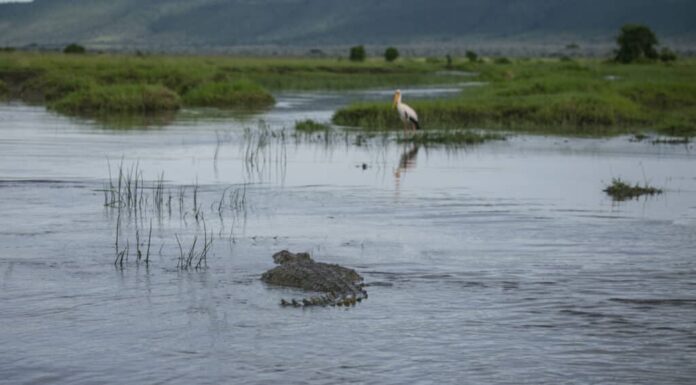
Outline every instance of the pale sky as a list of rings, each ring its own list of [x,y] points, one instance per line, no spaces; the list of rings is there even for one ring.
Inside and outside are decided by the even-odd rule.
[[[31,2],[34,0],[0,0],[0,3],[10,3],[27,2]]]

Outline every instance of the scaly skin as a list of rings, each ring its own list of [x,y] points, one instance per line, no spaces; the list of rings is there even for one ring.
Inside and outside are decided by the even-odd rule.
[[[300,288],[305,290],[326,293],[326,295],[305,298],[300,300],[293,299],[289,301],[281,300],[281,305],[298,307],[313,306],[351,306],[367,298],[367,294],[362,285],[363,278],[354,270],[334,264],[328,264],[314,261],[307,252],[294,254],[285,249],[273,255],[274,262],[279,265],[263,274],[261,280],[267,283],[276,285]]]

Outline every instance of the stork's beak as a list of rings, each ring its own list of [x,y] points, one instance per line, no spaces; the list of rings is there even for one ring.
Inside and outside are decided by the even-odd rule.
[[[398,92],[394,94],[393,101],[393,108],[396,108],[398,103],[399,98],[399,94]]]

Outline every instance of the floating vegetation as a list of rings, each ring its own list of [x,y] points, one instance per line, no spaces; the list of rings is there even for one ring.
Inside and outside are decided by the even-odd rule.
[[[295,122],[295,130],[299,132],[306,133],[314,133],[326,131],[330,130],[330,126],[326,124],[320,123],[310,119],[300,121]]]
[[[639,197],[645,195],[655,195],[660,194],[664,191],[646,184],[642,186],[636,184],[632,186],[619,178],[614,178],[611,184],[602,190],[612,197],[613,200],[618,201],[622,201]]]
[[[461,145],[471,145],[480,144],[489,141],[498,141],[507,139],[503,135],[496,133],[484,133],[468,130],[433,130],[431,131],[420,131],[398,137],[396,142],[403,143],[410,143],[422,145],[448,145],[452,146]]]

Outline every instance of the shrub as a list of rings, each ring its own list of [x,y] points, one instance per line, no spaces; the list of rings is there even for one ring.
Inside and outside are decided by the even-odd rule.
[[[465,55],[470,62],[475,62],[478,60],[478,56],[474,51],[468,50],[467,50],[465,54]]]
[[[621,32],[617,40],[619,48],[616,52],[615,60],[622,63],[630,63],[642,59],[654,60],[658,58],[658,54],[654,46],[658,44],[656,36],[652,30],[648,26],[633,24],[627,24],[622,27]]]
[[[72,43],[67,46],[63,49],[63,53],[68,54],[84,54],[86,51],[85,47],[75,43]]]
[[[364,46],[360,45],[361,46],[355,46],[350,48],[350,55],[349,57],[351,61],[360,62],[365,60],[366,58],[366,52]]]
[[[394,47],[390,47],[385,50],[384,56],[386,61],[388,62],[392,62],[396,60],[399,56],[399,51]]]
[[[675,61],[677,60],[677,56],[673,51],[666,47],[663,47],[661,51],[660,50],[660,55],[659,57],[662,62],[670,62]]]

